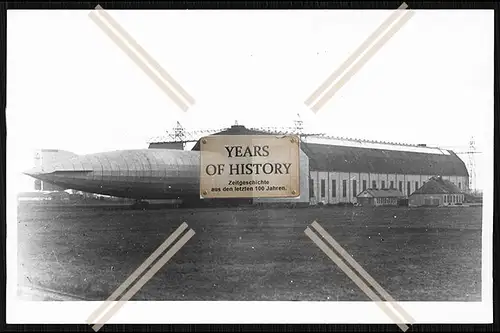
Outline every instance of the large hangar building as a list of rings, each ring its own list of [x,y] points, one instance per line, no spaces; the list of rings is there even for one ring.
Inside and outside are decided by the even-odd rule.
[[[356,203],[356,196],[361,192],[369,188],[376,189],[390,188],[397,189],[408,197],[415,191],[427,182],[432,176],[439,176],[450,181],[463,191],[468,191],[469,177],[465,163],[452,151],[432,147],[361,141],[346,139],[328,139],[304,138],[302,148],[309,158],[309,190],[312,201],[332,204],[345,203]]]
[[[412,145],[339,138],[331,138],[307,136],[301,138],[300,166],[301,194],[299,198],[293,199],[253,199],[254,203],[267,202],[289,202],[334,204],[347,203],[356,203],[356,196],[361,192],[369,188],[376,189],[397,189],[408,197],[429,180],[432,176],[439,176],[450,181],[461,190],[465,192],[468,190],[469,176],[465,163],[452,151],[423,145]],[[269,132],[249,130],[243,126],[236,125],[227,130],[219,132],[212,135],[269,135]],[[192,147],[195,151],[199,150],[199,141]]]

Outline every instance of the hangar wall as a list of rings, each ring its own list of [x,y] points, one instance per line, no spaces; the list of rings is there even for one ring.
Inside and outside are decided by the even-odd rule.
[[[433,175],[416,175],[394,174],[357,173],[343,172],[337,172],[309,171],[309,182],[311,198],[311,203],[335,204],[342,203],[357,203],[356,195],[368,188],[390,188],[392,183],[394,188],[398,189],[407,196],[411,195],[415,191],[428,181]],[[467,177],[459,176],[443,176],[443,179],[448,179],[454,184],[462,190],[466,189],[468,182]]]

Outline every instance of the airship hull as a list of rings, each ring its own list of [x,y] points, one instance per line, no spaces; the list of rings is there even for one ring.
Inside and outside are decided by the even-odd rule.
[[[137,199],[175,199],[193,197],[199,197],[199,152],[195,151],[172,150],[166,149],[145,149],[141,150],[125,150],[77,156],[59,161],[24,172],[33,177],[61,187],[87,192],[113,196]]]

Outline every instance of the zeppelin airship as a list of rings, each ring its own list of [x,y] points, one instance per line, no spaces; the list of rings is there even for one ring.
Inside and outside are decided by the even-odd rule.
[[[56,185],[63,188],[118,197],[130,198],[138,200],[185,199],[199,199],[199,179],[200,152],[171,149],[138,149],[136,150],[124,150],[82,155],[72,154],[38,166],[23,173],[36,179]]]

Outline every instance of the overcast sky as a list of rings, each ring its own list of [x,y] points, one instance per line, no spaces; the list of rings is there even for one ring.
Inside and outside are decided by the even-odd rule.
[[[419,11],[335,96],[319,113],[315,114],[305,106],[304,101],[391,13],[386,11],[108,11],[196,100],[195,106],[184,112],[131,61],[88,16],[88,11],[8,11],[7,80],[7,122],[9,163],[16,171],[31,167],[34,148],[60,148],[80,154],[119,149],[146,148],[148,137],[160,135],[179,121],[189,129],[227,127],[237,122],[249,126],[292,126],[297,113],[301,114],[308,132],[327,132],[332,135],[401,142],[432,144],[466,152],[471,136],[475,136],[477,150],[492,152],[493,128],[493,11]],[[485,166],[479,153],[476,158],[478,170]],[[486,177],[479,172],[477,181],[480,188]]]

